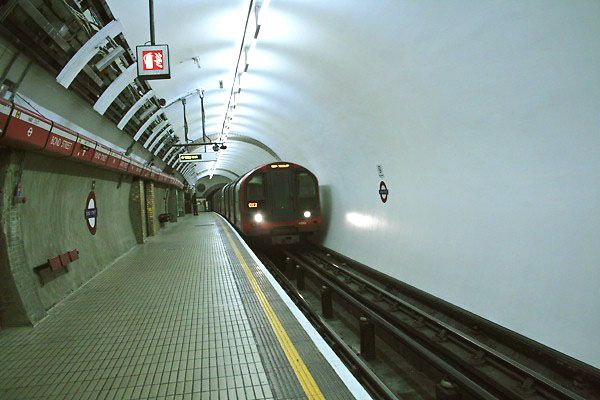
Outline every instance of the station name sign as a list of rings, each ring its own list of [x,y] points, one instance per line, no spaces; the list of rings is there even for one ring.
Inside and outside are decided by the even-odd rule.
[[[169,46],[164,44],[162,45],[140,45],[136,47],[137,65],[137,72],[138,78],[145,80],[166,79],[170,79],[170,69]]]

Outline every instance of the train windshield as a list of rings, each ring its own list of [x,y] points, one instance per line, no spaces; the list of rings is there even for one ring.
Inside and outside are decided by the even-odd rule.
[[[253,176],[249,182],[247,183],[247,187],[246,192],[248,200],[264,200],[265,197],[264,192],[264,177],[261,173]]]
[[[276,214],[282,211],[288,212],[291,211],[292,205],[291,201],[292,201],[290,171],[275,171],[271,173],[272,189],[272,194],[273,210]]]
[[[320,214],[317,193],[318,193],[317,182],[313,175],[307,172],[299,172],[297,175],[297,203],[300,212],[310,211],[313,216],[316,216]]]
[[[298,173],[298,198],[312,198],[316,196],[316,184],[312,176],[306,172]]]

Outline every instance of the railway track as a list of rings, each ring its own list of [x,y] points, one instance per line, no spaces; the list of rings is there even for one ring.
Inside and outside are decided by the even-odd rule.
[[[411,291],[379,274],[355,264],[339,255],[333,255],[318,247],[304,246],[286,249],[281,253],[262,257],[290,294],[302,305],[302,309],[364,383],[366,376],[368,389],[378,398],[408,398],[391,389],[394,378],[387,372],[379,379],[372,365],[383,362],[394,363],[406,358],[412,360],[410,369],[417,368],[430,378],[431,389],[411,398],[466,399],[518,399],[523,400],[546,399],[600,399],[600,375],[598,370],[573,360],[555,357],[543,349],[524,346],[522,342],[504,331],[495,332],[478,318],[423,298]],[[354,342],[360,341],[360,350],[345,343],[349,335],[343,338],[330,327],[334,317],[345,322],[358,337]],[[307,301],[310,291],[313,301]]]

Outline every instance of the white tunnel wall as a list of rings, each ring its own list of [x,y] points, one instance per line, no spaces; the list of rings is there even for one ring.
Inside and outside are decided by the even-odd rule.
[[[283,158],[309,167],[320,179],[327,228],[324,244],[363,263],[593,365],[600,366],[600,346],[596,345],[600,324],[600,35],[600,2],[531,1],[362,1],[342,2],[295,0],[272,2],[268,22],[261,30],[255,59],[244,79],[233,131],[264,141]],[[382,164],[390,194],[386,205],[379,200],[377,165]]]

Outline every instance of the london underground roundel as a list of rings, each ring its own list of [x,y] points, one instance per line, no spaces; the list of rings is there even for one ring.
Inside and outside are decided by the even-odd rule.
[[[383,203],[386,203],[388,198],[389,192],[389,191],[384,181],[381,181],[380,184],[379,188],[379,192],[380,198]]]
[[[84,212],[84,215],[88,229],[92,235],[95,235],[97,227],[97,204],[95,194],[92,190],[88,196]]]

